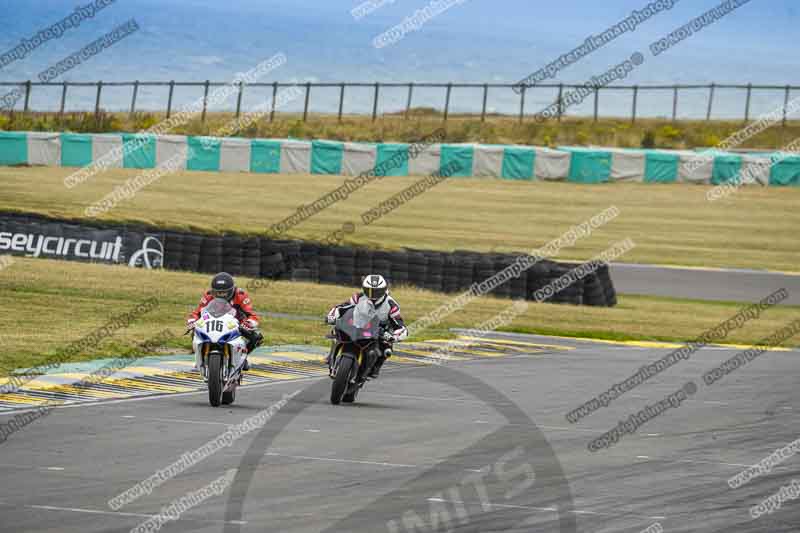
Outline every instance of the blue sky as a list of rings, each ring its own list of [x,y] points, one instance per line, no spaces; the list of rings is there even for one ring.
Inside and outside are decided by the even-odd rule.
[[[599,33],[647,3],[643,0],[562,0],[555,2],[512,0],[465,0],[392,45],[376,51],[371,45],[372,38],[428,4],[430,0],[395,0],[356,22],[349,11],[361,2],[354,0],[225,0],[120,0],[59,39],[47,43],[23,59],[0,70],[0,81],[35,79],[37,73],[133,16],[143,29],[59,78],[58,81],[133,80],[228,80],[238,71],[243,71],[277,52],[285,52],[289,61],[268,80],[370,81],[424,81],[515,82],[581,42],[590,34]],[[752,0],[732,14],[660,56],[650,57],[623,83],[739,83],[800,84],[800,61],[795,50],[800,26],[800,9],[796,0]],[[649,44],[717,4],[720,0],[680,0],[676,5],[563,71],[556,81],[581,82],[639,51],[646,52]],[[69,14],[75,5],[89,3],[57,0],[0,1],[2,12],[16,14],[0,21],[0,48],[3,52],[24,38]],[[740,113],[740,95],[731,95],[729,104],[721,94],[720,112]],[[454,93],[453,107],[464,110],[476,101],[475,95]],[[512,95],[503,94],[494,99],[491,106],[503,111],[515,104]],[[772,107],[777,94],[754,99],[754,113]],[[685,108],[700,112],[703,96],[689,94]],[[162,99],[158,91],[142,92],[143,106],[152,98],[154,106]],[[107,103],[123,102],[123,90],[109,90]],[[387,93],[385,106],[399,105],[403,97]],[[438,102],[439,94],[420,92],[420,101]],[[361,106],[367,94],[351,94],[351,105]],[[320,93],[314,103],[325,107],[333,96]],[[76,102],[92,101],[90,93],[75,92]],[[664,107],[666,96],[654,98],[653,107]],[[532,101],[546,102],[549,96],[542,93]],[[50,100],[50,94],[40,94],[41,101]],[[177,98],[192,99],[188,91]]]

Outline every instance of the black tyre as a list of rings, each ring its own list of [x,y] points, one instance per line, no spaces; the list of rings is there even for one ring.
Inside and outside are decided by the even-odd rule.
[[[177,270],[181,268],[182,259],[185,253],[183,235],[176,232],[167,232],[165,235],[164,250],[165,257],[164,262],[164,267],[168,269]]]
[[[351,385],[351,391],[345,393],[345,394],[342,398],[342,403],[351,403],[355,402],[357,396],[360,389],[357,385]]]
[[[179,269],[197,272],[199,271],[200,261],[200,255],[196,253],[184,253],[181,257]]]
[[[284,270],[284,259],[282,253],[274,253],[267,255],[262,255],[260,265],[262,277],[269,277],[273,278],[275,277]]]
[[[337,363],[336,377],[333,382],[331,392],[331,402],[333,405],[337,405],[343,400],[349,384],[351,375],[354,371],[355,365],[355,360],[351,357],[344,357],[340,355],[340,359]]]
[[[220,353],[215,352],[208,355],[208,381],[209,401],[212,406],[217,407],[220,405],[222,398],[223,378],[222,380],[222,357]]]
[[[596,274],[593,273],[586,276],[584,286],[584,304],[592,306],[606,306],[606,299],[602,284]]]
[[[294,281],[310,282],[315,280],[313,279],[311,270],[307,268],[297,268],[291,271],[291,280]]]

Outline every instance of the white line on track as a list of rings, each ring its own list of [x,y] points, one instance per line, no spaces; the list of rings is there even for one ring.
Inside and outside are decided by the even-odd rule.
[[[319,457],[285,454],[274,452],[268,452],[264,455],[270,456],[274,456],[297,459],[322,461],[370,465],[406,468],[418,468],[418,465],[399,464],[395,463],[379,462],[333,458],[327,457]]]
[[[705,464],[738,468],[745,468],[750,467],[757,463],[757,461],[751,464],[732,463],[719,461],[696,460],[686,459],[679,459],[661,458],[644,455],[637,455],[636,459],[653,461],[664,462],[678,462],[700,464]],[[775,469],[782,469],[789,468],[785,465],[777,465],[772,468]]]
[[[231,425],[231,424],[220,422],[206,421],[192,420],[173,418],[160,418],[142,417],[127,415],[122,418],[135,418],[139,421],[148,421],[171,422],[192,424],[209,425],[221,425],[227,427]]]
[[[385,396],[418,400],[433,401],[450,401],[468,403],[479,403],[485,405],[497,405],[495,404],[488,404],[482,400],[467,398],[450,398],[434,397],[398,394],[376,391],[374,392],[370,392],[371,395],[381,396]]]
[[[4,463],[0,463],[0,469],[4,468],[22,470],[31,470],[54,471],[64,471],[66,468],[54,466],[48,467],[25,465]]]
[[[682,459],[672,460],[678,462],[694,463],[703,464],[709,464],[722,465],[734,467],[748,467],[753,466],[746,464],[732,463],[713,461],[696,460]]]
[[[456,500],[447,500],[445,499],[432,497],[427,499],[426,501],[442,503],[456,503],[464,505],[486,505],[490,507],[525,509],[541,511],[557,512],[557,508],[553,507],[518,506],[517,505],[499,504],[480,502],[467,502]]]
[[[125,512],[108,511],[95,509],[76,508],[68,507],[62,507],[47,505],[17,505],[7,502],[0,502],[0,504],[17,507],[32,509],[52,511],[81,513],[86,514],[98,514],[110,516],[119,516],[143,518],[149,519],[158,516],[149,514]],[[180,521],[187,521],[222,524],[247,525],[247,521],[207,520],[209,519],[186,517],[182,516],[177,519]]]
[[[571,431],[591,433],[602,433],[602,431],[595,429],[560,426],[552,426],[548,425],[534,424],[535,427],[541,429],[545,429],[567,431]],[[501,426],[531,426],[531,424],[527,424],[507,423],[503,421],[498,421],[494,424]],[[483,420],[474,420],[474,424],[490,424],[494,422]]]
[[[572,427],[553,426],[543,425],[538,425],[537,427],[545,429],[560,430],[575,431],[579,432],[598,433],[602,433],[602,431],[591,429],[587,429]]]
[[[545,507],[527,506],[504,504],[499,504],[488,502],[468,502],[456,500],[448,500],[440,498],[428,498],[427,501],[443,503],[456,503],[464,505],[477,505],[502,508],[523,509],[542,511],[556,512],[559,510],[554,507]],[[597,515],[604,516],[619,517],[621,513],[610,513],[582,510],[572,510],[571,512],[575,514]],[[665,519],[665,516],[645,516],[623,511],[622,516],[631,516],[641,518],[660,520]]]

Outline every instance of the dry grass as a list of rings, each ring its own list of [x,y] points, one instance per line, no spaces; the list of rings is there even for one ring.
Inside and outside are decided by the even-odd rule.
[[[321,240],[348,220],[356,224],[356,232],[348,236],[346,243],[386,248],[407,247],[448,250],[467,249],[482,251],[529,251],[562,234],[565,230],[615,204],[621,216],[561,253],[561,259],[587,259],[617,241],[629,237],[638,245],[619,260],[629,262],[797,271],[800,189],[745,187],[723,201],[706,202],[706,187],[683,184],[606,184],[600,185],[451,178],[366,227],[359,215],[419,179],[391,177],[370,184],[290,230],[288,237]],[[169,227],[262,234],[301,205],[309,203],[344,183],[340,176],[183,172],[162,178],[101,217],[109,220],[145,222]],[[138,171],[125,169],[110,170],[68,191],[61,181],[74,170],[66,168],[0,168],[2,187],[0,209],[34,212],[69,218],[82,218],[85,207],[101,198]]]
[[[446,142],[474,142],[547,146],[570,145],[593,145],[623,147],[650,147],[650,138],[655,148],[690,148],[714,146],[744,126],[741,120],[716,120],[707,122],[696,120],[640,119],[633,125],[628,118],[601,118],[596,122],[586,117],[565,117],[561,123],[554,120],[539,124],[528,116],[521,124],[516,116],[489,115],[483,123],[479,115],[451,114],[445,124],[441,112],[426,108],[412,109],[409,120],[404,120],[401,113],[384,115],[373,121],[369,115],[345,115],[340,122],[335,115],[310,113],[306,122],[302,122],[302,114],[278,113],[272,123],[267,115],[237,134],[243,137],[325,139],[356,141],[414,141],[444,124],[447,131]],[[32,131],[115,132],[133,132],[149,128],[165,117],[164,113],[104,113],[97,118],[91,113],[68,113],[61,119],[54,113],[16,113],[9,117],[0,115],[0,130]],[[766,130],[746,142],[741,148],[776,149],[800,136],[800,121],[788,121],[786,127],[777,126]],[[172,133],[195,135],[213,135],[235,116],[229,112],[210,112],[202,123],[199,115],[184,125],[174,129]]]
[[[168,347],[189,351],[189,337],[181,337],[185,317],[194,306],[209,280],[207,275],[165,271],[149,271],[116,266],[20,258],[0,273],[0,306],[7,311],[0,316],[3,346],[0,367],[7,369],[47,363],[57,350],[101,327],[109,318],[129,310],[152,295],[158,295],[160,305],[94,348],[88,347],[76,360],[130,353],[134,345],[155,336],[166,327],[175,333]],[[596,308],[549,304],[533,304],[505,330],[521,332],[617,339],[660,340],[688,340],[735,314],[738,304],[683,301],[660,298],[622,296],[616,308]],[[319,316],[320,322],[266,317],[263,323],[267,344],[303,343],[324,344],[326,329],[320,319],[330,306],[345,300],[353,291],[346,287],[285,282],[276,282],[252,293],[257,310]],[[507,309],[511,301],[483,296],[420,337],[429,338],[447,336],[450,327],[473,327]],[[797,316],[798,307],[779,307],[768,310],[758,319],[731,333],[727,342],[752,343],[781,327]],[[410,323],[444,302],[444,295],[412,288],[398,287],[392,293],[401,303],[406,320]],[[245,286],[248,280],[242,277],[238,284]]]

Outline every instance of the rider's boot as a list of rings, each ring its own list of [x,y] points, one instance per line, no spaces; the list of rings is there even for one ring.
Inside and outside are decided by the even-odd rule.
[[[202,357],[198,350],[195,355],[196,355],[195,361],[194,370],[200,373],[203,378],[204,382],[208,381],[206,372],[204,367],[202,363]]]
[[[334,357],[333,357],[336,346],[336,344],[332,342],[331,348],[328,354],[324,360],[325,364],[328,366],[329,372],[329,377],[334,378],[333,371],[333,367]]]

